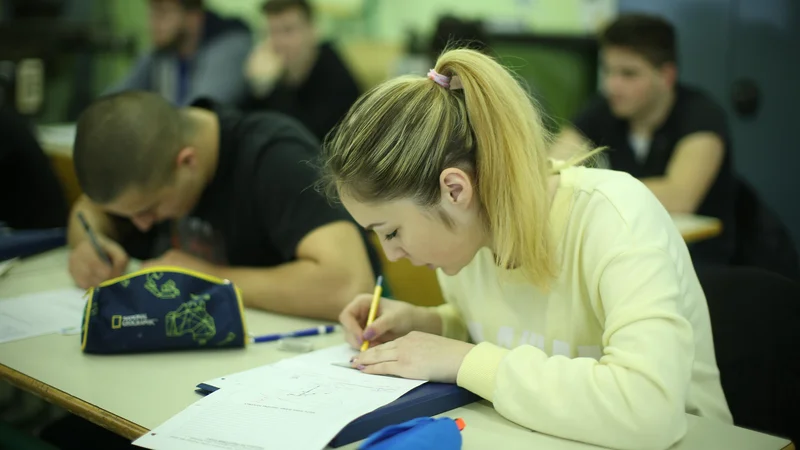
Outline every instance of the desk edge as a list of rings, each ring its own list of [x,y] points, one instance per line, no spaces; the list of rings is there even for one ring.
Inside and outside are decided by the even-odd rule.
[[[0,378],[6,379],[9,383],[16,387],[29,392],[109,430],[130,440],[135,440],[149,431],[143,427],[78,398],[0,363]]]
[[[697,231],[692,231],[686,232],[681,234],[684,240],[687,244],[705,240],[715,237],[721,234],[722,230],[722,224],[718,222],[719,223],[710,224],[710,226],[704,229]]]
[[[132,441],[146,434],[149,430],[123,418],[42,382],[0,363],[0,378],[5,379],[14,386],[38,396],[73,413],[107,429]],[[780,450],[795,450],[794,444],[790,442]]]

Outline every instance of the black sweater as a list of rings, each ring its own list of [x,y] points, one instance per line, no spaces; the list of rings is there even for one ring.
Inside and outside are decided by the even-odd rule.
[[[359,95],[359,89],[352,75],[331,45],[323,42],[320,46],[317,60],[305,81],[298,86],[290,86],[280,81],[271,93],[263,98],[255,98],[251,94],[244,104],[244,110],[270,110],[284,113],[297,119],[321,141],[330,130],[342,119]]]

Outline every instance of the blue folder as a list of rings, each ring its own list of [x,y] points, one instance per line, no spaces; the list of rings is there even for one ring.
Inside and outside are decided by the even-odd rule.
[[[10,231],[0,230],[0,261],[17,257],[24,257],[40,253],[66,245],[66,231],[63,227],[54,229],[26,230],[20,230]]]
[[[328,444],[334,448],[343,446],[366,438],[373,433],[387,426],[399,424],[418,417],[432,416],[443,413],[479,400],[478,396],[464,389],[452,384],[426,383],[406,393],[395,401],[373,411],[351,422]],[[208,384],[202,383],[196,386],[201,394],[213,393],[217,388]]]

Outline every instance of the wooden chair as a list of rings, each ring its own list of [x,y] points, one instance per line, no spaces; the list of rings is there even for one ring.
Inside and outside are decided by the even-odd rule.
[[[82,193],[75,172],[71,156],[63,154],[48,152],[51,164],[55,173],[63,189],[67,204],[70,209]]]
[[[377,238],[373,232],[370,238],[380,257],[384,275],[390,286],[393,298],[406,301],[419,306],[436,306],[444,302],[438,283],[435,272],[425,267],[414,267],[406,258],[396,262],[390,262],[383,252]]]

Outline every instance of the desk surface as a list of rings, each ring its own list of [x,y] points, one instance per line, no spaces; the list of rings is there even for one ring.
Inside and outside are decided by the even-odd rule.
[[[688,243],[692,243],[712,238],[718,235],[722,232],[722,223],[718,218],[688,214],[671,214],[673,221],[684,239]]]
[[[157,426],[198,399],[193,389],[198,382],[276,361],[294,355],[279,351],[276,344],[270,343],[255,345],[243,350],[200,351],[118,356],[85,355],[81,353],[77,336],[51,335],[0,344],[0,375],[15,384],[92,421],[132,439]],[[504,419],[484,401],[448,412],[447,416],[464,418],[467,424],[464,434],[464,449],[484,449],[501,444],[504,449],[527,448],[562,450],[585,450],[592,447],[539,434],[520,427]],[[757,449],[779,450],[790,444],[786,440],[719,423],[712,420],[690,416],[689,434],[674,448],[683,450],[717,448],[752,450]],[[0,279],[0,299],[37,291],[62,288],[73,285],[66,270],[67,252],[59,250],[23,261]],[[287,331],[318,324],[316,321],[286,317],[248,309],[247,318],[249,330],[256,333]],[[341,334],[314,337],[313,341],[318,348],[341,343]]]

